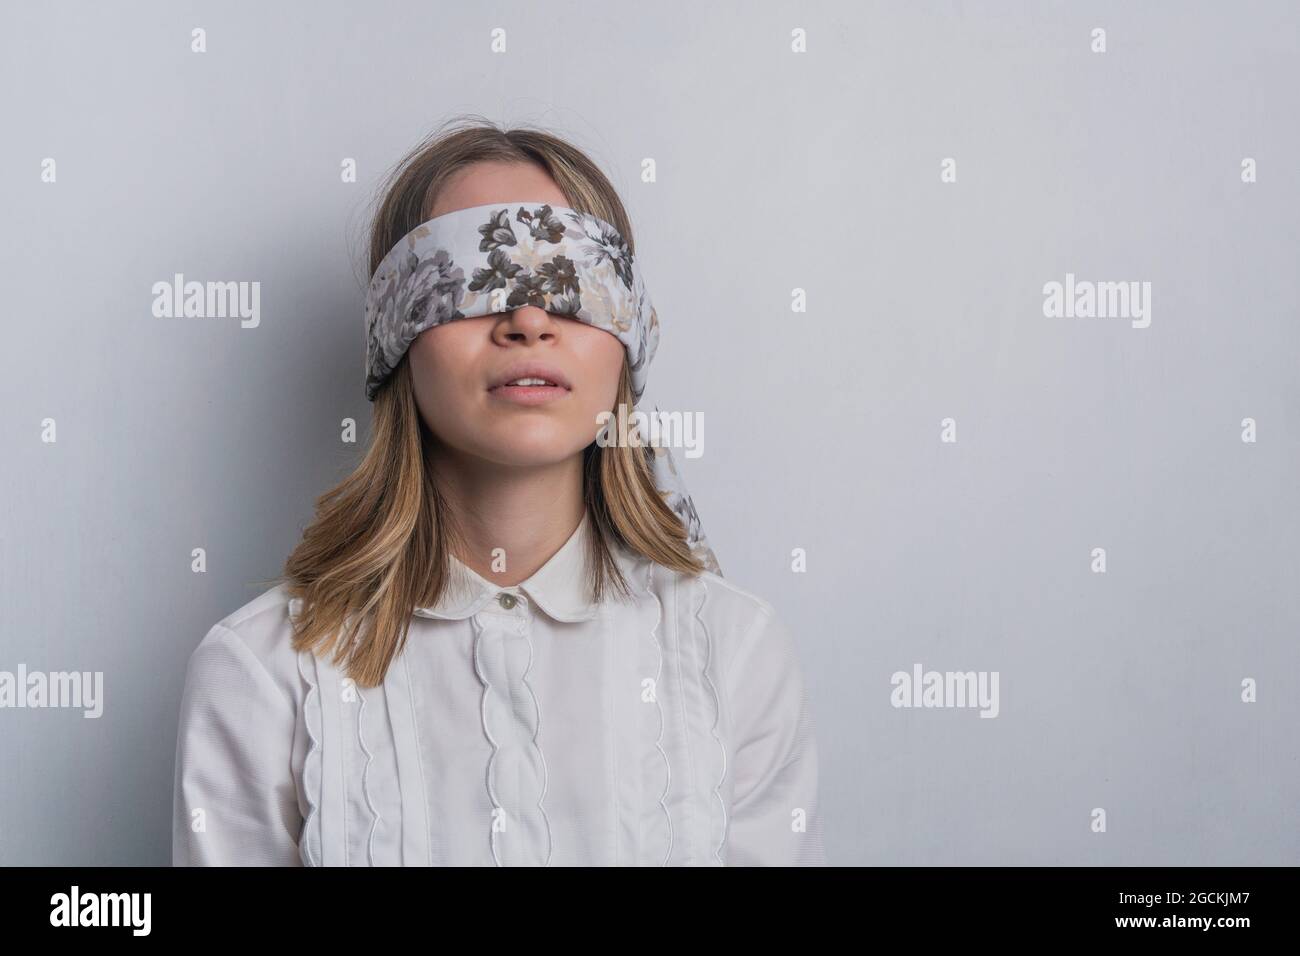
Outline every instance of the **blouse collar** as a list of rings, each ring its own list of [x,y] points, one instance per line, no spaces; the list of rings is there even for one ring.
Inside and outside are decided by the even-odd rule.
[[[517,585],[503,587],[485,579],[454,556],[450,554],[451,578],[435,606],[415,608],[416,615],[430,618],[460,620],[472,616],[504,592],[519,597],[521,591],[549,616],[561,622],[585,621],[595,617],[599,607],[591,591],[587,566],[591,532],[589,515],[584,512],[581,521],[564,545],[531,576]],[[629,576],[638,563],[637,556],[615,541],[610,547],[623,575]]]

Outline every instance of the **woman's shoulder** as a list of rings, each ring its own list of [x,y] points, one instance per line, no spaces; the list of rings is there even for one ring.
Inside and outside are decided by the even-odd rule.
[[[293,696],[297,686],[298,653],[292,646],[293,627],[290,616],[291,598],[281,583],[268,589],[212,624],[191,653],[187,670],[187,682],[209,685],[243,679],[276,686],[288,696]]]
[[[704,571],[693,574],[672,569],[656,564],[654,577],[659,598],[672,598],[676,604],[718,633],[743,633],[760,631],[770,627],[781,627],[779,615],[772,603],[746,587],[713,571]]]
[[[802,695],[801,655],[794,635],[772,603],[751,590],[714,572],[706,571],[693,575],[656,566],[655,579],[660,582],[658,595],[666,606],[676,606],[680,629],[684,632],[694,631],[708,643],[711,654],[716,654],[728,688],[743,686],[752,688],[779,687],[796,699]],[[768,700],[776,700],[777,691],[773,690]]]
[[[693,577],[705,596],[703,607],[713,606],[715,614],[731,615],[740,619],[755,621],[776,616],[776,611],[772,604],[754,592],[712,571],[705,571]]]

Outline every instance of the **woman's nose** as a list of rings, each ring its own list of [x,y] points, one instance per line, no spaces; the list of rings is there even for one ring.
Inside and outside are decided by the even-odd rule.
[[[508,313],[504,313],[494,329],[494,336],[500,344],[512,343],[521,344],[554,339],[556,332],[556,324],[553,316],[542,308],[526,305],[515,309]]]

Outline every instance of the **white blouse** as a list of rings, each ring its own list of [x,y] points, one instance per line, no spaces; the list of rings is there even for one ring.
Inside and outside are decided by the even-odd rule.
[[[406,644],[377,688],[360,688],[327,660],[292,650],[290,616],[300,609],[278,585],[213,626],[189,659],[181,708],[175,770],[173,856],[174,865],[823,865],[825,860],[817,802],[817,754],[805,687],[792,638],[767,603],[713,574],[684,576],[615,545],[614,554],[636,597],[592,603],[586,581],[587,517],[564,546],[526,582],[508,588],[492,584],[453,558],[453,585],[434,608],[416,608]]]

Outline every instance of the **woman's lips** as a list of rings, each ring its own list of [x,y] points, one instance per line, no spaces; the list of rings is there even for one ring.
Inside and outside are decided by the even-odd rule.
[[[487,392],[493,398],[518,405],[533,406],[545,404],[567,395],[569,390],[561,386],[553,385],[510,385],[506,384],[491,389]]]

